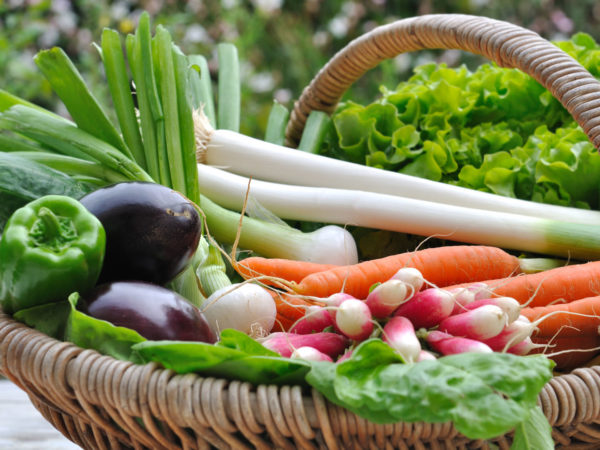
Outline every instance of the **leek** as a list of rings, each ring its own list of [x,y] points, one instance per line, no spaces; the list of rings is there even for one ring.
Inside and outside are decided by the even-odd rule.
[[[231,173],[277,183],[329,188],[359,190],[469,208],[523,215],[535,218],[560,219],[567,222],[594,224],[600,224],[600,211],[595,211],[540,203],[512,198],[447,184],[426,179],[353,163],[277,145],[227,130],[213,129],[200,113],[195,116],[198,149],[198,161],[205,164],[225,168]]]
[[[600,258],[600,238],[597,225],[579,224],[512,213],[486,210],[359,190],[311,187],[251,180],[249,192],[258,202],[281,218],[287,219],[350,225],[428,236],[442,237],[450,240],[476,244],[498,246],[504,248],[585,260]],[[211,166],[198,164],[200,186],[202,193],[218,204],[230,209],[240,210],[247,194],[249,179]]]

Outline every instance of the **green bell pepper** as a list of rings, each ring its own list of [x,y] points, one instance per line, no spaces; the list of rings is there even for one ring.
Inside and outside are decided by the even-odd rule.
[[[99,276],[104,258],[106,238],[105,231],[99,220],[78,201],[70,197],[59,195],[48,195],[37,199],[16,210],[9,219],[0,240],[0,305],[5,312],[12,313],[27,308],[67,299],[69,294],[75,291],[84,293],[94,286]]]

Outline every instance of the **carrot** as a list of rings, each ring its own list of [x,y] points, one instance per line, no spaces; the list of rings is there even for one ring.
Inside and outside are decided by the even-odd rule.
[[[569,302],[582,298],[600,295],[600,261],[570,265],[552,269],[532,274],[522,274],[516,277],[487,280],[483,282],[491,288],[496,295],[515,298],[520,303],[531,307],[546,306],[558,300]],[[532,297],[534,298],[528,303]]]
[[[303,295],[323,297],[342,291],[363,300],[368,295],[370,287],[375,283],[389,280],[401,267],[413,267],[422,272],[425,280],[439,287],[455,284],[509,276],[519,272],[519,259],[496,247],[468,245],[437,247],[394,255],[383,258],[366,261],[350,266],[342,266],[308,275],[294,287],[295,291]]]
[[[295,282],[299,282],[305,277],[313,273],[330,269],[336,267],[335,265],[276,258],[250,257],[242,260],[237,263],[237,271],[246,279],[253,278],[259,276],[267,276],[279,278]]]
[[[554,336],[561,337],[572,337],[580,335],[598,335],[598,328],[600,325],[600,296],[588,297],[573,301],[569,303],[561,303],[553,305],[536,307],[531,308],[527,307],[522,309],[521,314],[533,322],[540,321],[537,325],[538,329],[534,334],[535,336],[550,337]]]
[[[577,367],[581,367],[596,356],[599,352],[600,342],[600,335],[581,335],[579,336],[567,336],[551,339],[551,337],[533,337],[532,341],[537,344],[551,345],[551,347],[534,349],[530,354],[540,353],[544,353],[557,364],[555,369],[561,371],[569,371]],[[566,351],[567,350],[574,350],[554,355],[554,353]]]

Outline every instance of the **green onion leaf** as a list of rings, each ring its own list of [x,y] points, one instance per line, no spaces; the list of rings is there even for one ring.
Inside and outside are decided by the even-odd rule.
[[[324,112],[315,110],[310,113],[308,118],[297,149],[311,153],[318,153],[326,137],[331,121],[330,117]]]
[[[285,145],[285,129],[289,119],[289,110],[284,106],[278,102],[274,102],[271,109],[268,120],[265,135],[265,141],[278,145]]]
[[[149,175],[132,160],[108,143],[61,119],[57,119],[36,109],[21,105],[16,105],[10,109],[0,114],[0,124],[11,131],[16,132],[49,146],[61,153],[77,157],[82,154],[99,162],[133,180],[148,181],[153,181]]]
[[[51,49],[41,51],[35,56],[34,60],[50,84],[52,88],[61,99],[78,127],[92,135],[110,144],[129,157],[133,157],[117,130],[108,118],[93,95],[88,88],[80,73],[66,54],[62,49],[56,47]]]
[[[172,182],[170,170],[170,166],[171,162],[168,155],[165,116],[164,106],[162,96],[160,92],[161,80],[160,81],[161,73],[160,68],[161,64],[158,50],[157,37],[151,39],[151,52],[152,58],[149,64],[146,68],[154,73],[157,91],[157,95],[156,99],[161,107],[161,117],[154,117],[154,125],[156,130],[157,140],[157,155],[160,174],[160,183],[166,186],[172,187]],[[153,94],[149,97],[153,98]]]
[[[119,34],[115,30],[107,29],[103,29],[101,45],[103,60],[106,76],[109,86],[114,107],[118,118],[123,137],[137,163],[143,168],[147,167],[145,156],[132,96]]]
[[[168,157],[171,180],[171,187],[182,193],[186,193],[185,175],[183,171],[183,160],[180,131],[177,89],[175,75],[175,67],[172,49],[172,40],[168,31],[163,26],[158,26],[154,40],[156,54],[155,65],[161,101],[163,108],[165,130],[166,148]]]
[[[212,91],[212,85],[210,73],[207,62],[205,57],[201,55],[191,55],[187,57],[192,69],[189,73],[193,99],[192,104],[194,109],[202,109],[212,127],[216,127],[216,118],[214,101]]]
[[[233,44],[221,43],[217,47],[219,67],[218,72],[218,113],[217,124],[218,128],[239,132],[240,121],[241,88],[239,70],[239,63],[237,49]]]
[[[129,63],[132,73],[136,90],[136,96],[140,119],[140,125],[143,142],[143,146],[148,172],[155,181],[160,182],[160,174],[157,156],[157,139],[153,117],[151,112],[150,101],[146,84],[146,80],[143,73],[141,45],[139,35],[128,35],[126,42]]]
[[[173,57],[175,72],[175,83],[177,94],[177,101],[181,142],[182,167],[185,184],[185,195],[196,204],[199,204],[200,196],[197,170],[196,149],[196,145],[193,116],[192,103],[192,89],[189,83],[190,79],[189,74],[196,71],[190,68],[188,58],[182,53],[178,47],[173,46]]]

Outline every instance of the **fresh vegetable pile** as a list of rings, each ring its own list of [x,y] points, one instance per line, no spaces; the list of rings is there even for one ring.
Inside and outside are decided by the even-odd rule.
[[[298,150],[281,147],[288,111],[275,104],[264,141],[240,135],[239,70],[235,47],[220,45],[216,103],[206,61],[201,55],[184,55],[161,26],[151,35],[148,15],[142,15],[138,30],[123,41],[114,30],[104,30],[100,50],[117,123],[100,106],[65,53],[56,48],[41,52],[34,59],[71,114],[68,120],[0,90],[0,304],[4,312],[53,337],[139,364],[153,361],[177,372],[248,381],[255,384],[296,384],[317,389],[329,400],[375,423],[450,421],[470,439],[490,439],[514,430],[514,448],[552,448],[551,429],[537,403],[538,394],[555,369],[566,370],[589,361],[600,348],[597,276],[600,253],[596,151],[558,103],[532,79],[518,72],[487,65],[474,72],[431,65],[419,68],[414,77],[369,107],[346,102],[331,119],[314,113]],[[359,262],[353,236],[341,226],[349,225],[430,236],[441,235],[466,244],[435,247]],[[563,47],[593,66],[598,46],[580,34]],[[317,231],[301,232],[280,219],[322,223]],[[328,123],[338,132],[337,141],[328,136]],[[325,150],[348,161],[314,154]],[[530,252],[527,259],[505,249]],[[536,206],[532,199],[556,204]],[[575,262],[546,256],[575,257]]]

